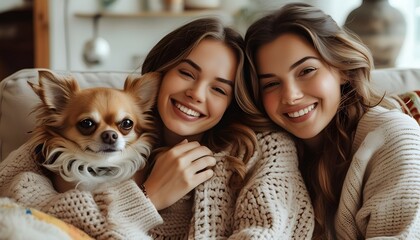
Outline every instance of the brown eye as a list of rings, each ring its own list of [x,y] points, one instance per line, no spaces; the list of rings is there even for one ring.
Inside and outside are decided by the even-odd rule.
[[[309,67],[304,69],[303,69],[301,73],[298,75],[302,76],[306,75],[318,69],[313,67]]]
[[[129,131],[133,128],[134,122],[132,120],[128,119],[126,119],[122,120],[119,124],[119,127],[123,134],[128,134]]]
[[[77,128],[82,135],[91,135],[94,131],[95,133],[96,127],[97,129],[97,124],[91,119],[84,119],[80,121],[79,121],[77,125]]]
[[[224,89],[217,87],[215,87],[214,90],[219,93],[223,95],[227,95],[227,94]]]
[[[263,90],[271,88],[279,85],[281,83],[273,81],[271,82],[269,82],[263,85],[262,88]]]

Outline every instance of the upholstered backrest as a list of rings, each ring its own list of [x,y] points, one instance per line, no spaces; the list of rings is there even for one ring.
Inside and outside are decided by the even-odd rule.
[[[26,81],[38,82],[38,69],[24,69],[8,77],[0,82],[0,161],[4,159],[10,152],[18,147],[22,144],[29,138],[29,133],[34,125],[34,114],[30,114],[33,108],[39,101],[37,97],[30,88]],[[387,69],[383,70],[376,70],[373,74],[373,81],[375,86],[382,91],[386,91],[389,93],[400,93],[416,89],[420,89],[420,69]],[[67,75],[72,74],[77,80],[82,88],[100,86],[122,88],[125,79],[130,72],[100,71],[102,72],[62,72],[56,71],[57,73]]]
[[[391,68],[387,69],[383,69],[375,70],[372,73],[372,82],[375,87],[382,92],[386,92],[390,94],[399,94],[415,90],[420,90],[420,69],[406,69]]]

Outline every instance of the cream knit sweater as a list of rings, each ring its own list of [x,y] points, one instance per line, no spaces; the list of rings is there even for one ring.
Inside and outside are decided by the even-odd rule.
[[[413,119],[395,110],[390,111],[380,107],[376,107],[363,116],[357,128],[353,149],[355,153],[345,180],[337,213],[335,226],[339,239],[420,239],[420,127]]]
[[[58,194],[53,188],[50,181],[42,175],[28,151],[28,143],[12,153],[0,165],[0,196],[13,198],[23,205],[36,208],[74,225],[97,239],[242,239],[311,239],[314,223],[313,212],[307,191],[299,171],[295,146],[290,138],[284,133],[257,134],[262,152],[256,152],[247,165],[249,172],[246,183],[239,193],[236,201],[233,191],[229,188],[228,182],[232,172],[228,170],[224,152],[215,154],[218,161],[215,167],[215,174],[211,179],[200,185],[196,189],[173,205],[159,212],[154,207],[132,180],[91,193],[74,190]]]

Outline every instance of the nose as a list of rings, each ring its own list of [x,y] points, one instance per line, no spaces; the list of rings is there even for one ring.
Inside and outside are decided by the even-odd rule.
[[[304,95],[301,88],[299,84],[295,82],[287,82],[289,83],[285,83],[283,88],[282,89],[282,102],[283,104],[292,105],[296,104],[299,99],[303,98]]]
[[[107,144],[113,144],[117,141],[118,137],[118,135],[115,131],[111,130],[107,130],[103,132],[102,131],[101,137],[103,142]]]
[[[185,95],[186,93],[186,96],[193,100],[195,102],[199,102],[201,103],[205,101],[206,91],[206,87],[202,84],[197,83],[195,84],[186,90]]]

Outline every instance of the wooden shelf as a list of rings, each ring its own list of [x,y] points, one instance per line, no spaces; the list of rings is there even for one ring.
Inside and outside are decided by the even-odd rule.
[[[127,13],[105,12],[79,12],[75,13],[75,17],[86,18],[102,17],[111,18],[145,18],[168,17],[196,17],[210,15],[225,15],[228,14],[220,10],[187,10],[178,13],[165,11],[159,12],[149,12]]]

